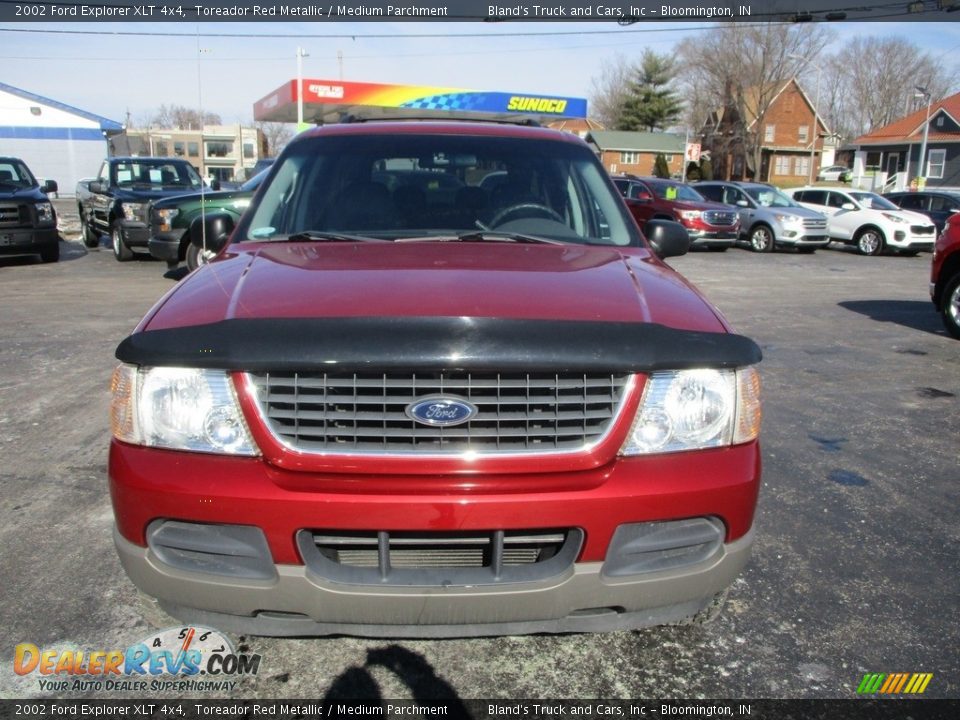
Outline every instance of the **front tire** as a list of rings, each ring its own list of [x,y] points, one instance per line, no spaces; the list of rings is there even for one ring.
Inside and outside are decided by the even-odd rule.
[[[758,224],[750,231],[749,241],[750,247],[754,252],[763,253],[768,253],[773,251],[775,242],[773,231],[768,225]]]
[[[199,267],[206,264],[215,257],[215,253],[208,251],[204,252],[192,243],[187,246],[186,255],[186,263],[188,268],[191,272],[195,270]]]
[[[856,244],[859,252],[864,255],[873,256],[879,255],[884,251],[885,241],[882,232],[876,228],[870,227],[860,230],[856,237]]]
[[[40,251],[40,255],[42,263],[51,263],[58,262],[60,257],[60,251],[59,242],[57,242],[44,248]]]
[[[84,246],[90,249],[97,248],[100,243],[100,235],[92,228],[91,228],[88,221],[81,219],[82,237]]]
[[[119,221],[115,221],[111,226],[111,243],[115,259],[120,262],[125,262],[133,259],[133,251],[124,243]]]
[[[944,324],[950,335],[956,339],[960,339],[960,273],[954,275],[948,283],[944,291],[941,312]]]

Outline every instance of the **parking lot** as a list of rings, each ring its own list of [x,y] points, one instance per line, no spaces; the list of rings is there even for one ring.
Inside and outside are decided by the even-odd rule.
[[[927,295],[930,256],[865,258],[841,247],[810,254],[696,253],[670,261],[719,307],[738,331],[755,339],[764,351],[764,478],[757,519],[757,544],[747,572],[734,584],[724,615],[709,625],[593,635],[507,637],[464,640],[382,642],[349,638],[292,639],[234,638],[246,651],[263,656],[258,676],[241,679],[233,697],[536,698],[667,697],[852,697],[867,672],[931,672],[926,697],[960,696],[960,628],[956,621],[960,561],[958,429],[960,425],[960,343],[947,337]],[[7,661],[0,663],[0,697],[45,696],[34,677],[17,677],[9,660],[15,643],[30,642],[44,648],[121,649],[172,623],[137,593],[119,565],[111,540],[112,517],[106,479],[109,384],[115,346],[174,282],[161,263],[142,258],[121,266],[106,247],[89,252],[73,239],[62,245],[62,262],[43,266],[32,259],[0,259],[3,311],[0,315],[0,499],[0,624],[5,629]]]

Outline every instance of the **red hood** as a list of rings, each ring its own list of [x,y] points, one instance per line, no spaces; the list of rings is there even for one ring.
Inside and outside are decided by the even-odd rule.
[[[710,308],[681,277],[643,251],[590,246],[419,242],[339,244],[330,243],[233,245],[226,256],[191,275],[166,296],[145,319],[139,329],[155,329],[211,323],[232,318],[403,316],[500,317],[504,318],[654,322],[686,330],[722,331],[725,327]]]

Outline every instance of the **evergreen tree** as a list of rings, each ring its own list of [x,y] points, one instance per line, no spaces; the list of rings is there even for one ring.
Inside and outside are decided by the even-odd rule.
[[[653,174],[656,177],[665,179],[670,177],[670,173],[667,161],[665,155],[662,153],[658,153],[655,159]]]
[[[682,103],[674,91],[669,87],[676,73],[674,62],[670,56],[658,54],[648,48],[644,54],[630,87],[630,91],[624,103],[618,129],[630,131],[651,131],[664,130],[672,125],[680,116],[682,109]]]
[[[701,170],[697,163],[691,161],[687,165],[685,175],[687,182],[693,182],[701,179]]]

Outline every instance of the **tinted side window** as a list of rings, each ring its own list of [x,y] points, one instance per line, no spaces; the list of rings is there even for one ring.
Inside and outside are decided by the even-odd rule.
[[[730,205],[736,205],[737,202],[746,199],[741,190],[733,188],[726,188],[724,194],[723,202]]]
[[[947,197],[948,196],[934,196],[930,198],[930,210],[933,211],[946,212],[954,209],[960,207],[960,199]]]
[[[922,196],[912,195],[903,195],[903,196],[892,198],[892,201],[900,207],[906,209],[912,209],[916,210],[921,209],[925,209],[926,203],[926,198]]]
[[[828,206],[837,208],[841,208],[844,204],[850,202],[848,198],[841,194],[834,192],[829,193]]]
[[[827,194],[825,191],[815,190],[806,190],[808,191],[803,191],[797,194],[797,199],[800,201],[812,204],[821,205],[827,205],[826,198]]]
[[[722,202],[723,188],[720,186],[698,185],[694,186],[701,194],[709,200],[717,202]]]

